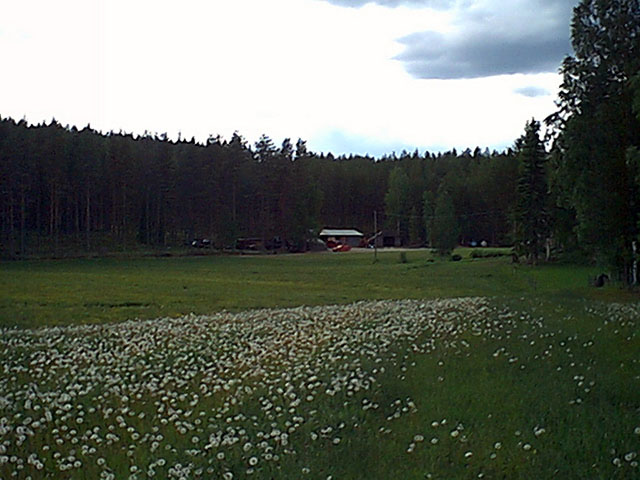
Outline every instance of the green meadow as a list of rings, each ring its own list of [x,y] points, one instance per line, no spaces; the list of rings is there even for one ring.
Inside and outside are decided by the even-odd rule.
[[[461,262],[439,259],[427,251],[379,252],[376,264],[372,253],[73,260],[1,263],[0,268],[0,478],[163,479],[255,478],[384,479],[622,479],[639,478],[640,426],[639,304],[637,294],[613,284],[600,289],[588,285],[598,269],[565,265],[513,265],[509,257],[471,258],[471,250],[460,250]]]
[[[636,296],[616,286],[599,289],[589,287],[589,279],[601,272],[595,267],[545,265],[537,268],[512,264],[509,257],[472,259],[470,249],[458,249],[463,261],[454,262],[438,258],[426,250],[405,252],[407,263],[401,263],[399,252],[379,252],[376,264],[372,251],[337,254],[210,256],[163,258],[110,258],[9,262],[0,263],[0,326],[30,327],[105,322],[178,316],[190,313],[207,314],[225,309],[235,311],[252,308],[309,305],[340,304],[366,299],[432,298],[468,296],[515,296],[530,295],[548,298],[581,298],[633,300]]]

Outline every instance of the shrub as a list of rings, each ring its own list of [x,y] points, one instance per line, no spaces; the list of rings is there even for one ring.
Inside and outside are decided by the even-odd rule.
[[[499,251],[491,250],[486,250],[474,249],[470,254],[470,258],[488,258],[508,256],[512,254]]]

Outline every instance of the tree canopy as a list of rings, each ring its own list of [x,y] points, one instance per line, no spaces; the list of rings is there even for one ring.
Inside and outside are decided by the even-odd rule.
[[[627,159],[629,149],[640,144],[640,123],[632,108],[637,94],[633,81],[640,70],[640,8],[638,0],[584,0],[575,8],[572,24],[572,43],[575,54],[566,58],[561,69],[563,80],[560,90],[558,111],[547,120],[554,134],[552,183],[558,203],[572,213],[567,218],[573,222],[578,245],[600,264],[613,266],[622,276],[628,276],[634,261],[633,253],[638,231],[638,186]]]

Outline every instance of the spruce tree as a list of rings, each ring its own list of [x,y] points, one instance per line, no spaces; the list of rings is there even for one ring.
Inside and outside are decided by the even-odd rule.
[[[433,223],[435,211],[435,197],[433,193],[429,190],[425,190],[423,197],[423,223],[426,234],[426,239],[427,243],[431,243],[431,234]]]
[[[572,25],[572,44],[575,54],[565,59],[561,68],[563,82],[560,88],[558,111],[547,119],[554,133],[552,181],[554,195],[563,208],[569,210],[575,222],[564,231],[575,231],[578,245],[602,266],[612,268],[624,280],[632,282],[630,272],[634,261],[632,252],[637,241],[639,212],[638,188],[627,158],[629,148],[640,146],[640,119],[633,113],[634,95],[634,77],[640,70],[640,2],[636,0],[582,0],[574,10]]]
[[[389,186],[384,198],[385,200],[385,212],[388,217],[388,227],[396,230],[396,234],[400,236],[403,241],[407,238],[407,221],[409,202],[408,196],[409,188],[409,180],[407,175],[401,167],[397,166],[391,172],[389,178]]]
[[[519,177],[517,185],[517,201],[515,215],[516,224],[515,239],[516,249],[518,253],[526,255],[531,262],[535,263],[543,250],[549,229],[547,202],[548,194],[547,181],[545,167],[546,153],[544,145],[540,138],[540,123],[533,119],[526,124],[524,135],[516,141],[519,165]]]
[[[458,242],[459,230],[453,202],[447,189],[441,187],[436,200],[434,215],[430,234],[431,246],[437,250],[439,254],[444,255],[448,254],[457,246]]]

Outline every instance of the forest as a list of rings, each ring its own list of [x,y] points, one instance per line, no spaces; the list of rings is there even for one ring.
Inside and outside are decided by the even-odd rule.
[[[493,244],[509,242],[509,209],[514,200],[517,165],[513,152],[482,154],[478,148],[475,152],[433,154],[405,153],[377,159],[368,157],[319,155],[309,152],[301,139],[294,145],[287,139],[278,147],[265,135],[252,147],[237,133],[229,142],[212,136],[205,146],[192,140],[170,141],[163,135],[102,134],[87,128],[64,127],[53,121],[47,125],[30,126],[4,118],[0,123],[0,149],[2,161],[2,229],[4,245],[14,244],[15,253],[26,254],[40,242],[55,243],[73,242],[89,251],[98,238],[125,246],[136,242],[153,245],[177,245],[195,238],[210,238],[216,248],[231,248],[239,237],[283,238],[296,245],[315,235],[321,226],[358,228],[367,233],[373,233],[373,211],[379,211],[381,224],[400,231],[404,244],[422,245],[427,241],[423,207],[445,184],[454,200],[461,240],[485,240]]]
[[[532,119],[510,149],[500,152],[480,148],[436,153],[404,151],[377,158],[367,156],[318,154],[309,150],[304,140],[285,140],[278,146],[265,134],[252,146],[237,132],[229,141],[213,135],[204,144],[185,139],[171,140],[163,133],[96,132],[89,125],[81,129],[54,121],[35,125],[0,116],[0,253],[3,258],[22,258],[37,254],[121,251],[142,245],[168,247],[189,244],[193,239],[208,238],[214,248],[234,248],[238,238],[282,239],[291,251],[301,251],[322,227],[358,228],[366,235],[374,234],[374,211],[378,217],[378,228],[393,229],[407,246],[434,246],[445,251],[458,244],[486,241],[490,245],[512,245],[531,262],[564,252],[607,266],[623,278],[635,282],[640,214],[640,20],[638,0],[614,1],[584,0],[575,8],[571,29],[574,54],[565,58],[560,70],[563,79],[555,113],[545,120],[545,135],[540,122]]]

